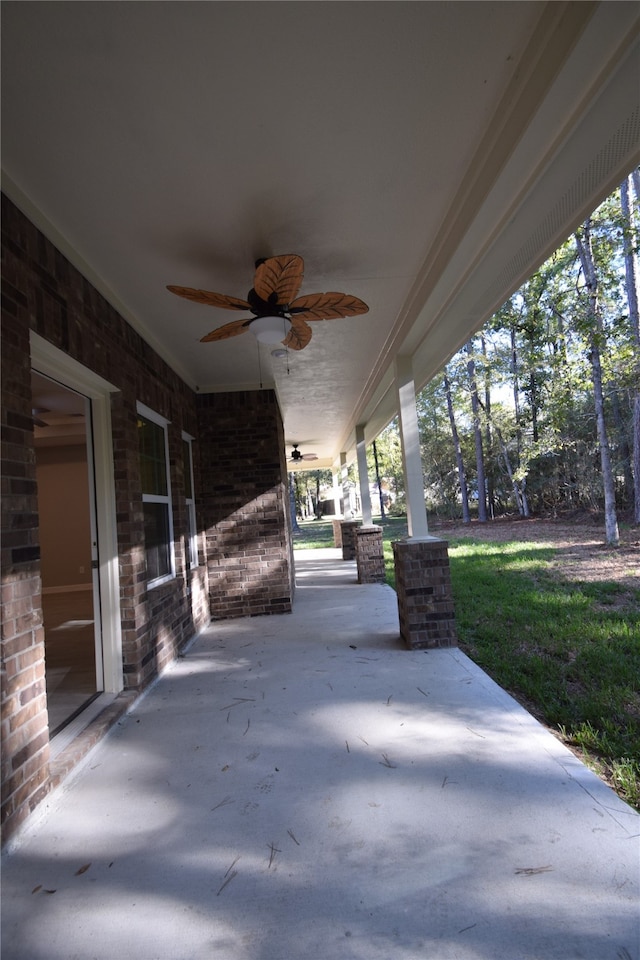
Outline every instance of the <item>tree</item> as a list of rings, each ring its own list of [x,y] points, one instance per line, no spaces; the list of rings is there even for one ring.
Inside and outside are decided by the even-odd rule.
[[[478,518],[479,522],[486,522],[487,518],[485,469],[480,416],[480,405],[476,378],[473,339],[466,344],[466,351],[469,359],[467,364],[473,421],[473,427],[476,457],[477,476]]]
[[[381,520],[384,521],[385,517],[385,510],[379,461],[376,440],[374,440],[372,446],[374,460],[375,470],[376,484],[378,492]]]
[[[621,186],[621,200],[622,226],[625,272],[625,286],[629,312],[629,319],[635,351],[633,366],[635,374],[635,385],[633,389],[633,419],[632,424],[634,512],[635,523],[640,525],[640,319],[638,301],[637,237],[635,212],[632,203],[634,176],[630,175]],[[636,170],[636,202],[640,199],[638,178]]]
[[[297,519],[297,509],[295,488],[294,479],[294,474],[289,472],[289,491],[290,505],[291,523],[292,533],[300,533],[300,528]]]
[[[469,524],[471,519],[470,515],[466,475],[459,436],[457,428],[453,404],[450,382],[445,368],[443,383],[446,397],[449,420],[454,448],[459,480],[462,508],[462,519],[464,524]]]
[[[606,542],[610,545],[617,545],[619,541],[615,496],[615,488],[605,418],[600,344],[604,341],[604,327],[601,312],[598,287],[598,277],[592,248],[591,219],[589,218],[575,234],[575,238],[582,269],[587,300],[585,313],[589,326],[589,358],[591,366],[595,409],[599,444],[605,507],[605,532]]]
[[[397,513],[405,511],[405,495],[404,478],[400,437],[397,419],[395,419],[376,437],[376,453],[378,460],[378,469],[381,487],[389,489],[390,501],[387,511]],[[370,475],[375,475],[376,466],[372,447],[367,448],[368,468]]]

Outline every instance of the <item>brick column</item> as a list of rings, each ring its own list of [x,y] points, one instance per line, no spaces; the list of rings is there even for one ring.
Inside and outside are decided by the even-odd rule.
[[[406,540],[393,543],[401,638],[409,649],[452,647],[457,645],[448,553],[448,542],[434,538],[426,540]]]
[[[358,583],[385,583],[385,569],[383,549],[383,531],[381,526],[369,525],[371,526],[360,526],[356,531],[356,554],[358,578]]]
[[[213,620],[292,612],[294,584],[289,514],[289,493],[284,455],[284,431],[275,392],[267,390],[204,394],[197,396],[199,450],[201,462],[207,465],[201,479],[200,516],[205,528],[209,585],[209,609]]]
[[[356,557],[356,530],[360,525],[360,521],[348,520],[350,521],[341,521],[342,549],[342,556],[343,560],[354,560]]]
[[[335,548],[342,548],[342,532],[341,525],[343,521],[339,519],[334,519],[332,523],[333,528],[333,532],[334,544]]]

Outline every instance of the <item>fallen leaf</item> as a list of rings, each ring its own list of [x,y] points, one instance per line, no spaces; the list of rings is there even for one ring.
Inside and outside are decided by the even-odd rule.
[[[91,864],[90,862],[85,864],[78,869],[74,875],[78,876],[83,874],[90,868]]]
[[[389,768],[396,768],[397,766],[395,763],[391,762],[386,754],[382,754],[383,758],[383,761],[379,761],[380,764],[385,766]]]
[[[270,869],[277,853],[282,851],[276,847],[272,842],[267,846],[270,850],[270,855],[268,867]]]
[[[237,870],[234,870],[227,878],[217,892],[217,896],[221,895],[220,894],[231,881],[237,876],[238,872]]]
[[[42,884],[38,884],[31,892],[33,895],[42,889]]]

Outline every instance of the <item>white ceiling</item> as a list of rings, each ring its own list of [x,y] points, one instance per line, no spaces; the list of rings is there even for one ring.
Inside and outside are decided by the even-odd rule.
[[[193,388],[206,392],[274,386],[280,399],[287,441],[319,454],[315,467],[336,462],[343,450],[352,455],[356,424],[365,424],[369,441],[395,415],[394,357],[412,356],[417,385],[423,385],[640,159],[638,5],[634,2],[271,2],[4,2],[2,6],[2,186]],[[306,260],[301,294],[337,290],[360,296],[371,308],[363,317],[315,323],[309,347],[278,360],[249,333],[223,342],[200,344],[200,336],[241,315],[182,300],[165,291],[167,284],[197,287],[246,298],[257,257],[296,252]]]

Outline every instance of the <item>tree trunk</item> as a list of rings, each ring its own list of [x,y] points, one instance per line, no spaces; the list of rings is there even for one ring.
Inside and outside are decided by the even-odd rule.
[[[290,501],[291,523],[292,532],[295,533],[301,532],[297,520],[297,508],[293,473],[289,473],[289,493]]]
[[[384,521],[385,517],[385,513],[382,488],[379,468],[379,464],[376,441],[374,440],[372,445],[373,447],[374,462],[375,466],[376,483],[378,491],[380,506],[380,510],[381,520]]]
[[[487,446],[486,449],[490,464],[493,459],[493,448],[491,418],[491,389],[490,376],[487,355],[486,342],[484,336],[481,336],[481,341],[484,364],[484,384],[485,382],[484,399],[486,415],[485,433]],[[492,472],[490,470],[487,479],[487,496],[489,516],[494,520],[495,514],[495,496]]]
[[[530,514],[527,497],[525,492],[526,480],[523,480],[521,484],[515,479],[513,469],[511,464],[507,446],[504,440],[502,433],[498,427],[494,425],[494,429],[499,442],[505,468],[511,484],[513,492],[515,505],[519,513],[522,517],[528,518]]]
[[[447,402],[448,413],[455,453],[458,472],[461,495],[462,511],[462,520],[465,525],[470,523],[470,515],[467,484],[461,446],[456,424],[449,380],[445,372],[443,380]]]
[[[473,358],[473,344],[470,340],[465,347],[469,358],[467,366],[470,387],[477,469],[478,505],[478,521],[487,523],[486,490],[486,483],[480,419],[480,408],[475,371],[475,362]]]
[[[575,236],[589,297],[590,335],[590,357],[596,417],[604,493],[606,542],[610,545],[619,545],[619,538],[615,499],[615,487],[604,413],[604,402],[599,342],[603,339],[604,332],[599,302],[597,277],[591,242],[591,222],[587,219],[582,228],[582,232],[576,232]]]
[[[622,412],[619,392],[614,385],[610,384],[608,390],[608,394],[617,441],[616,448],[616,471],[622,471],[624,499],[625,504],[631,506],[635,503],[634,490],[634,477],[632,467],[632,453],[630,448],[627,425]]]
[[[640,524],[640,315],[638,303],[638,282],[637,257],[634,248],[635,220],[634,209],[631,200],[631,183],[634,182],[636,187],[636,201],[640,196],[640,179],[636,172],[636,178],[630,177],[621,184],[621,204],[623,219],[623,234],[626,289],[630,320],[636,351],[635,367],[636,373],[635,381],[636,387],[633,397],[633,422],[632,427],[634,518],[635,524]]]

